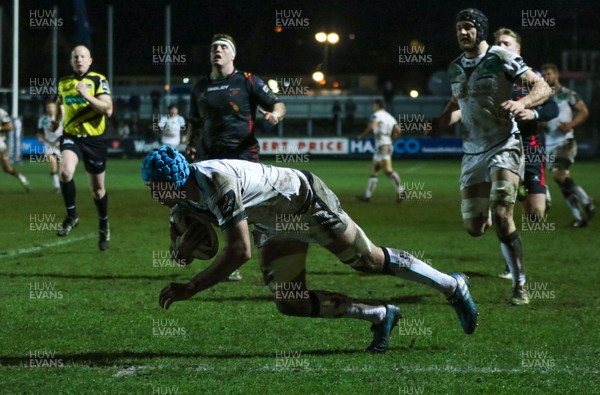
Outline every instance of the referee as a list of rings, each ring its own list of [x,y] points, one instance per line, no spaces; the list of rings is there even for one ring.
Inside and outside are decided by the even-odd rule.
[[[102,138],[106,125],[106,116],[111,117],[113,106],[109,85],[105,76],[89,70],[93,60],[89,49],[79,44],[71,51],[71,65],[75,74],[61,78],[58,85],[58,112],[56,118],[55,131],[63,119],[63,135],[60,141],[60,148],[63,159],[60,165],[60,187],[68,214],[57,232],[58,236],[67,236],[73,227],[77,226],[79,219],[76,209],[76,188],[73,178],[78,162],[82,160],[90,181],[92,193],[99,217],[99,235],[98,246],[101,251],[108,249],[110,237],[107,209],[108,199],[104,184],[107,153],[107,148]]]

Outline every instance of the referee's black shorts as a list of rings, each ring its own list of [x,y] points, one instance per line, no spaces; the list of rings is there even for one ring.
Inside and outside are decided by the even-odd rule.
[[[62,136],[60,140],[60,148],[61,152],[67,150],[73,151],[78,157],[80,161],[83,160],[86,171],[91,174],[99,174],[105,171],[106,167],[107,151],[108,151],[103,136],[78,136],[65,133]]]

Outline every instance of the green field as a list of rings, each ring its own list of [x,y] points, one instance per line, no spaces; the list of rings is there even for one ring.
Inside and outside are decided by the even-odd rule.
[[[207,264],[197,261],[185,268],[172,267],[161,256],[168,249],[168,211],[153,201],[139,177],[141,160],[109,160],[107,182],[112,239],[109,251],[98,252],[96,234],[97,218],[82,165],[76,176],[80,225],[65,239],[55,237],[53,229],[64,217],[62,198],[53,192],[45,163],[28,163],[18,168],[29,177],[34,190],[26,194],[14,178],[0,175],[2,218],[0,257],[1,294],[0,365],[0,394],[168,394],[451,394],[600,394],[600,345],[598,238],[600,217],[585,229],[570,229],[571,216],[556,186],[552,184],[553,206],[542,228],[522,231],[526,267],[533,300],[529,307],[509,307],[510,281],[496,277],[505,266],[494,231],[474,240],[462,228],[458,187],[459,161],[396,161],[396,168],[407,186],[421,190],[417,200],[396,204],[390,182],[381,175],[376,194],[369,205],[355,201],[355,196],[364,192],[370,161],[321,161],[311,158],[310,162],[291,164],[316,172],[338,195],[345,209],[375,243],[405,249],[443,271],[464,271],[471,277],[472,293],[480,311],[480,326],[472,337],[464,334],[454,313],[442,296],[430,288],[391,277],[362,275],[348,268],[320,247],[310,248],[308,266],[308,287],[336,291],[353,296],[386,301],[401,306],[404,316],[392,337],[390,350],[384,355],[369,355],[363,351],[372,339],[367,321],[293,318],[279,314],[262,280],[255,256],[242,268],[243,280],[238,283],[222,283],[164,312],[158,305],[158,292],[170,281],[185,281]],[[592,195],[600,198],[599,163],[581,162],[573,167],[575,179]],[[521,227],[520,206],[516,214],[517,227]]]

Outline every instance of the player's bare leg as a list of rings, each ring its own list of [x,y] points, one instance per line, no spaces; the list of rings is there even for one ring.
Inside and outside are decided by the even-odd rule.
[[[493,219],[498,237],[501,243],[501,250],[511,273],[512,279],[513,295],[510,302],[514,305],[524,305],[529,304],[529,299],[525,283],[526,282],[523,258],[523,248],[521,239],[517,231],[513,216],[514,206],[516,198],[517,189],[520,181],[519,176],[505,169],[500,169],[491,173],[492,186],[490,194],[490,200]]]
[[[546,209],[546,193],[537,193],[535,194],[528,194],[523,202],[523,212],[527,217],[530,222],[538,222],[542,220]]]
[[[357,270],[367,273],[372,273],[392,275],[429,286],[441,292],[449,301],[456,311],[464,331],[471,334],[477,325],[477,311],[468,290],[467,277],[459,273],[444,274],[405,251],[393,248],[375,246],[352,220],[349,220],[347,228],[342,235],[338,236],[334,242],[324,247],[336,255],[342,262]]]
[[[383,170],[385,174],[391,181],[397,193],[396,201],[399,203],[406,199],[406,195],[404,191],[404,187],[402,186],[400,176],[393,170],[392,165],[392,161],[389,159],[383,159],[381,162]]]
[[[585,227],[593,217],[595,212],[595,206],[592,200],[581,186],[577,185],[571,177],[568,169],[555,169],[553,171],[553,179],[557,182],[566,201],[575,219],[571,226],[576,227]],[[584,208],[580,207],[580,203]]]
[[[63,150],[62,155],[63,159],[59,166],[60,170],[59,179],[60,177],[60,187],[65,205],[67,213],[66,217],[57,233],[58,236],[65,236],[69,234],[72,228],[76,227],[79,219],[76,209],[76,187],[73,178],[79,160],[77,154],[70,150]]]
[[[60,193],[60,187],[59,174],[58,176],[59,170],[59,161],[57,155],[53,154],[48,154],[50,155],[46,155],[49,164],[50,174],[54,188],[57,193]]]
[[[104,187],[105,177],[105,171],[95,174],[88,173],[92,193],[99,217],[99,228],[98,226],[99,238],[98,245],[100,250],[103,251],[109,248],[110,234],[110,229],[108,221],[108,215],[107,211],[108,203],[108,196]]]
[[[380,327],[389,329],[383,338],[375,339],[368,350],[375,352],[385,352],[388,346],[389,332],[401,317],[399,309],[395,306],[362,301],[340,294],[327,291],[318,291],[308,290],[306,283],[306,257],[308,249],[308,244],[303,242],[291,240],[272,242],[259,249],[259,260],[265,283],[274,294],[277,308],[280,312],[286,315],[304,317],[337,318],[352,318],[366,320],[372,323],[375,328]]]
[[[8,174],[13,176],[18,179],[21,184],[25,189],[28,193],[30,190],[30,184],[26,177],[18,172],[16,170],[10,163],[8,154],[4,153],[0,155],[0,165],[4,171]]]
[[[490,215],[490,193],[491,183],[479,183],[465,187],[461,191],[461,209],[464,227],[470,235],[474,237],[478,237],[484,234],[487,229],[492,226],[492,219]]]
[[[381,168],[380,161],[373,161],[369,179],[367,187],[365,191],[364,195],[357,196],[357,199],[365,202],[369,202],[376,187],[378,182],[378,173]]]

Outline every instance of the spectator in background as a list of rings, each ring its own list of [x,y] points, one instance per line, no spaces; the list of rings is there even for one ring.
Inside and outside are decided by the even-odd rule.
[[[131,133],[131,131],[129,125],[124,121],[126,120],[119,120],[117,128],[117,132],[119,137],[122,138],[128,138]]]
[[[152,114],[157,114],[160,112],[160,108],[161,92],[158,90],[153,90],[150,94],[151,101],[152,105]]]
[[[338,129],[338,125],[339,123],[342,110],[341,106],[338,100],[335,100],[333,104],[332,111],[333,115],[334,127],[337,133]]]
[[[139,116],[139,114],[141,102],[139,95],[135,94],[134,94],[130,96],[129,101],[129,105],[131,113],[136,116]]]
[[[350,98],[346,101],[345,106],[345,128],[347,132],[352,133],[353,133],[354,124],[356,108],[357,108],[355,103],[352,98]]]

